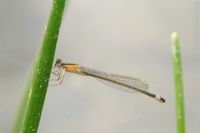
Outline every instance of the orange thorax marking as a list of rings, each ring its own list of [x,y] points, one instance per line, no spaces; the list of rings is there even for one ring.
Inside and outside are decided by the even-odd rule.
[[[66,64],[65,66],[64,64],[65,71],[75,73],[79,73],[80,72],[79,65],[75,64]]]

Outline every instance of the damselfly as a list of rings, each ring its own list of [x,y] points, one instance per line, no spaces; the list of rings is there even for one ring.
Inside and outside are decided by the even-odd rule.
[[[162,103],[166,102],[165,101],[165,99],[158,95],[152,93],[148,91],[148,84],[144,82],[145,81],[139,79],[121,75],[115,74],[110,74],[92,69],[86,67],[80,66],[77,64],[69,64],[63,63],[61,59],[57,59],[55,64],[53,68],[52,75],[53,73],[56,77],[56,80],[58,84],[61,84],[64,78],[64,76],[65,72],[69,72],[74,73],[85,76],[89,76],[93,77],[106,84],[114,88],[129,92],[139,92],[143,94],[153,98],[157,100]]]

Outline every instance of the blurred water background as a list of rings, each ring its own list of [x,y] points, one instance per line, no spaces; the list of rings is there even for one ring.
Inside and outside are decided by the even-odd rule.
[[[61,28],[55,58],[62,58],[63,62],[76,63],[102,71],[123,74],[134,77],[143,78],[149,83],[151,91],[161,95],[166,98],[167,102],[162,104],[146,96],[118,91],[102,84],[94,79],[72,74],[66,74],[63,84],[61,86],[49,87],[39,128],[38,133],[62,133],[66,132],[77,133],[149,133],[176,133],[176,127],[174,89],[172,69],[171,53],[170,34],[175,31],[179,33],[181,42],[185,98],[186,130],[189,133],[198,133],[200,130],[199,124],[200,120],[200,107],[198,102],[200,98],[200,91],[198,83],[200,78],[200,44],[199,40],[200,34],[200,1],[196,0],[174,0],[163,1],[153,0],[154,1],[145,0],[71,0],[66,8]],[[0,133],[6,133],[10,132],[19,101],[27,79],[46,24],[51,6],[52,0],[43,0],[27,1],[23,0],[13,1],[0,0],[0,89]]]

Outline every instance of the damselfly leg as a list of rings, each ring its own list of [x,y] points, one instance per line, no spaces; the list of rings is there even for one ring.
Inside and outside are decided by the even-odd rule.
[[[65,69],[64,69],[60,67],[53,67],[52,69],[50,83],[49,85],[52,86],[62,84],[64,77],[65,73]]]

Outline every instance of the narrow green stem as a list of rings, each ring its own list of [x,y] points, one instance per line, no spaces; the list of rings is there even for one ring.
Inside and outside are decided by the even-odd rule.
[[[182,74],[181,59],[179,42],[178,35],[177,33],[172,33],[172,53],[174,73],[175,88],[176,96],[176,109],[177,129],[177,133],[184,133],[185,131],[184,113],[184,102],[183,87]]]
[[[53,5],[50,14],[48,22],[44,35],[43,39],[36,57],[35,63],[34,63],[30,78],[29,79],[22,99],[17,117],[14,126],[12,130],[13,133],[36,133],[37,131],[41,115],[46,94],[50,75],[54,56],[60,26],[63,14],[63,12],[65,4],[65,0],[53,0]]]

